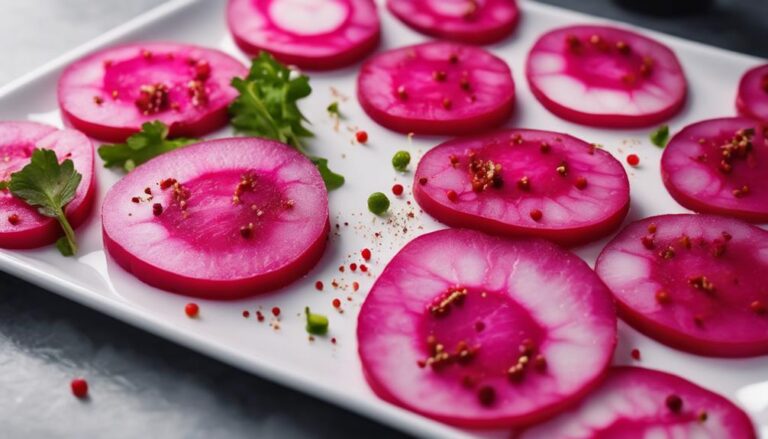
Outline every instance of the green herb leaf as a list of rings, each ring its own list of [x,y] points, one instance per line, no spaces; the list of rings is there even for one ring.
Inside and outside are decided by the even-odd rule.
[[[669,139],[669,129],[668,125],[663,125],[653,132],[649,136],[651,142],[655,145],[660,148],[664,148],[667,144]]]
[[[119,144],[106,144],[99,147],[98,154],[104,161],[105,167],[122,167],[125,171],[129,172],[138,166],[161,154],[174,150],[198,141],[197,139],[181,138],[168,140],[168,127],[160,121],[143,123],[141,131],[128,137],[125,143]]]
[[[335,173],[329,169],[327,163],[327,159],[316,157],[311,157],[310,159],[315,165],[318,169],[328,191],[336,189],[340,187],[345,183],[345,179],[342,175]]]
[[[77,247],[74,231],[64,214],[64,208],[75,196],[76,190],[82,179],[82,175],[75,170],[72,160],[68,159],[59,164],[54,150],[36,149],[32,154],[30,162],[21,170],[12,174],[8,187],[13,195],[23,200],[31,206],[36,207],[40,214],[57,219],[65,235],[57,243],[57,247],[63,255],[70,256],[76,253]]]
[[[335,101],[328,105],[327,110],[328,112],[332,117],[341,118],[342,116],[339,109],[339,105],[338,101]]]
[[[0,181],[0,190],[3,190],[7,189],[10,183],[9,181]]]
[[[327,166],[327,159],[310,156],[302,140],[314,135],[304,124],[307,120],[298,107],[297,101],[310,95],[312,90],[309,84],[309,77],[294,72],[274,59],[269,53],[261,52],[259,56],[253,59],[249,74],[244,78],[234,78],[231,84],[240,94],[229,107],[230,122],[237,132],[252,136],[268,138],[288,144],[308,156],[318,168],[329,191],[337,188],[344,184],[344,179],[341,175],[333,173]],[[333,111],[330,105],[328,111]],[[338,111],[337,104],[334,111]]]
[[[315,335],[324,335],[328,332],[329,322],[328,318],[324,315],[311,313],[310,308],[305,306],[306,322],[306,329],[308,333]]]

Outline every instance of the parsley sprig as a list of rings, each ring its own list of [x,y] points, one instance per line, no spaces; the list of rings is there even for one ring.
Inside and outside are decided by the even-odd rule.
[[[30,163],[19,171],[11,174],[10,181],[0,183],[0,189],[9,189],[11,193],[37,209],[40,214],[57,219],[65,235],[56,241],[56,246],[63,256],[73,256],[77,251],[77,245],[74,231],[64,213],[65,206],[74,199],[78,187],[82,179],[82,175],[77,172],[71,159],[66,159],[60,165],[54,151],[45,149],[37,149],[32,152]]]
[[[99,147],[98,154],[103,159],[105,167],[121,167],[127,172],[131,171],[137,166],[142,164],[159,155],[185,146],[198,141],[197,139],[183,138],[168,139],[168,127],[161,121],[143,123],[141,131],[128,137],[125,143],[117,144],[106,144]]]
[[[298,74],[278,62],[269,53],[263,52],[258,57],[253,59],[249,74],[244,78],[235,77],[232,81],[232,85],[240,93],[230,106],[231,123],[235,130],[246,135],[269,138],[288,144],[309,157],[319,170],[328,190],[336,189],[344,184],[344,177],[331,171],[327,165],[327,159],[311,156],[305,146],[304,139],[314,135],[304,124],[307,120],[298,107],[297,102],[311,94],[312,90],[307,75]]]

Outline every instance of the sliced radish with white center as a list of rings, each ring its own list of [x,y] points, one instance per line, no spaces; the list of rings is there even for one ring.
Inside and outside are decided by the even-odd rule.
[[[679,349],[710,356],[732,357],[768,354],[768,293],[762,273],[768,272],[768,232],[738,220],[706,215],[662,215],[635,222],[622,231],[602,252],[596,263],[596,271],[616,297],[621,317],[639,330],[660,341]]]
[[[227,9],[228,25],[236,43],[246,53],[253,55],[265,50],[281,61],[301,68],[323,70],[339,68],[357,62],[377,47],[380,37],[380,23],[375,3],[370,0],[230,0]]]
[[[94,154],[92,142],[83,134],[74,130],[59,130],[52,126],[31,122],[0,122],[0,181],[9,181],[12,173],[19,171],[30,162],[32,152],[36,149],[48,149],[54,151],[60,162],[71,158],[76,171],[83,175],[74,199],[65,206],[65,215],[73,228],[84,222],[92,207],[96,190],[94,171]],[[41,215],[35,207],[31,207],[24,201],[12,195],[8,189],[0,190],[0,248],[33,248],[51,244],[64,233],[55,219]]]
[[[663,154],[661,168],[664,184],[675,200],[685,207],[699,212],[721,214],[755,222],[768,222],[768,188],[765,183],[768,172],[768,133],[765,126],[752,120],[741,118],[724,118],[704,121],[689,125],[671,139]]]
[[[451,226],[473,228],[497,234],[538,236],[566,245],[583,244],[608,234],[619,226],[629,209],[629,182],[623,166],[608,153],[570,135],[544,131],[519,129],[499,132],[484,136],[454,139],[431,149],[421,160],[414,176],[414,197],[425,211],[440,221]]]
[[[367,381],[381,398],[440,421],[467,427],[503,427],[533,423],[550,416],[583,396],[597,384],[607,370],[616,342],[616,317],[609,291],[589,267],[575,255],[543,240],[509,240],[467,230],[449,229],[422,235],[409,243],[392,259],[369,292],[359,315],[357,332],[360,355]]]
[[[324,183],[315,166],[301,154],[281,143],[257,138],[232,138],[207,141],[162,155],[137,168],[111,188],[104,201],[102,215],[105,247],[117,263],[148,284],[178,293],[214,299],[228,299],[247,296],[282,286],[298,278],[312,268],[323,253],[329,228],[328,200]]]
[[[404,133],[454,135],[478,132],[500,125],[511,115],[514,106],[515,88],[510,68],[503,60],[482,49],[472,46],[446,42],[433,42],[386,51],[372,58],[363,65],[358,80],[358,98],[362,107],[371,118],[387,128]]]
[[[724,397],[677,376],[655,370],[633,367],[614,367],[600,387],[575,407],[553,419],[514,435],[514,439],[651,439],[722,439],[726,438],[753,439],[757,437],[752,422],[744,411]]]
[[[514,30],[519,18],[519,10],[515,0],[387,0],[387,7],[395,16],[409,26],[422,33],[438,38],[448,39],[466,43],[479,44],[488,44],[499,41],[507,36]]]
[[[58,84],[58,101],[65,119],[72,125],[92,137],[111,142],[123,142],[129,135],[140,131],[142,123],[158,120],[169,126],[171,136],[199,137],[224,126],[228,121],[227,105],[237,96],[237,91],[229,85],[233,77],[247,75],[247,69],[242,63],[221,51],[177,43],[148,42],[105,49],[87,56],[70,65],[63,73]]]
[[[527,59],[526,74],[533,93],[548,110],[560,117],[580,124],[610,127],[638,127],[654,125],[669,118],[678,112],[685,102],[687,84],[682,68],[675,54],[666,45],[628,30],[602,26],[582,25],[556,29],[540,37],[531,50]]]
[[[736,103],[739,113],[744,116],[764,122],[768,123],[768,64],[756,67],[748,71],[742,76],[739,87]]]

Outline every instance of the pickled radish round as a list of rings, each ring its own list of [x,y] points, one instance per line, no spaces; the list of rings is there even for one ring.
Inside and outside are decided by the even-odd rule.
[[[67,218],[73,228],[83,223],[90,213],[96,193],[96,184],[94,172],[94,154],[92,142],[80,132],[68,129],[60,130],[52,126],[31,122],[0,122],[0,181],[9,181],[12,173],[19,171],[30,162],[31,154],[36,148],[53,150],[60,161],[72,159],[75,170],[83,176],[73,199],[66,205],[64,211]],[[0,193],[0,248],[34,248],[54,243],[64,233],[55,219],[41,215],[35,207],[30,206],[24,201],[12,195],[8,189],[2,189]]]
[[[377,47],[380,37],[380,23],[375,3],[371,0],[230,0],[227,7],[227,17],[228,25],[236,43],[246,54],[255,55],[262,51],[267,51],[280,61],[306,69],[325,70],[339,68],[357,62]]]
[[[744,74],[740,81],[736,103],[737,109],[742,116],[747,117],[768,123],[768,63],[751,69]]]
[[[241,62],[218,50],[177,43],[147,42],[104,49],[80,59],[65,69],[58,82],[58,101],[66,121],[89,136],[111,142],[124,142],[127,137],[139,131],[143,123],[159,120],[169,126],[170,136],[199,137],[220,128],[228,123],[227,107],[237,95],[237,91],[229,85],[233,77],[247,75],[247,69]]]
[[[387,0],[387,7],[395,16],[407,25],[422,33],[438,38],[453,40],[464,43],[479,44],[488,44],[496,42],[508,36],[515,28],[519,18],[519,10],[515,0],[485,0],[481,1],[469,0]]]
[[[371,118],[386,128],[405,133],[450,135],[467,134],[483,131],[501,124],[509,118],[514,107],[515,89],[510,68],[503,60],[478,47],[448,42],[432,42],[391,50],[374,56],[364,64],[358,78],[358,98],[362,107]]]
[[[768,232],[738,220],[706,215],[663,215],[644,219],[631,224],[606,246],[596,262],[596,272],[612,291],[617,301],[620,317],[642,332],[664,343],[679,349],[703,355],[723,357],[742,357],[768,354],[768,294],[762,273],[768,272]]]
[[[102,210],[104,246],[115,261],[142,281],[159,288],[187,295],[213,299],[229,299],[242,297],[277,288],[296,280],[312,268],[323,253],[329,228],[328,200],[324,183],[315,166],[302,155],[284,144],[259,138],[229,138],[207,141],[164,154],[138,167],[112,187],[105,198]]]
[[[550,439],[557,438],[580,439],[609,438],[637,439],[648,438],[666,439],[681,438],[728,438],[757,439],[756,433],[752,422],[744,411],[726,398],[675,375],[655,370],[633,367],[613,367],[603,384],[575,407],[550,420],[514,435],[514,439]]]
[[[612,233],[621,224],[629,209],[629,185],[627,176],[621,164],[608,153],[570,135],[538,130],[515,129],[482,136],[460,138],[446,142],[430,150],[420,161],[414,176],[414,197],[421,207],[434,218],[450,226],[473,228],[496,234],[538,236],[566,245],[579,245]]]
[[[664,152],[661,163],[662,176],[665,186],[674,199],[687,208],[699,212],[725,215],[755,222],[768,222],[768,189],[765,184],[768,173],[768,132],[765,125],[746,118],[723,118],[698,122],[686,127],[672,138]]]
[[[616,344],[616,318],[610,292],[589,267],[575,255],[543,240],[509,240],[467,230],[449,229],[423,235],[410,242],[391,260],[370,291],[359,314],[357,334],[360,355],[366,378],[377,395],[392,403],[440,421],[464,427],[507,427],[533,423],[551,416],[581,398],[597,385],[607,370]]]
[[[586,125],[606,127],[641,127],[657,124],[675,115],[685,103],[687,84],[681,65],[673,51],[661,43],[631,31],[606,26],[580,25],[555,29],[541,36],[529,53],[526,66],[526,75],[533,93],[548,110],[564,119]]]

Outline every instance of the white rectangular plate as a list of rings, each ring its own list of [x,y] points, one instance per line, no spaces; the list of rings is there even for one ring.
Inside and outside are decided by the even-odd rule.
[[[28,251],[0,251],[0,269],[122,320],[243,369],[316,396],[418,436],[459,437],[468,435],[505,436],[504,431],[478,433],[458,430],[400,409],[378,399],[366,385],[357,356],[355,330],[357,312],[372,282],[395,252],[409,239],[440,226],[407,202],[410,198],[394,199],[391,216],[380,220],[366,211],[366,196],[375,191],[387,192],[395,181],[403,183],[410,194],[411,174],[397,175],[388,163],[394,151],[408,148],[416,158],[443,138],[418,136],[412,140],[379,127],[364,114],[354,98],[357,66],[333,72],[311,75],[314,93],[301,104],[317,135],[310,143],[315,153],[330,158],[332,168],[347,176],[347,184],[330,195],[331,224],[340,224],[322,261],[308,276],[280,291],[236,302],[197,301],[201,307],[201,319],[188,319],[182,310],[189,299],[146,286],[116,266],[103,251],[99,214],[95,214],[78,232],[82,250],[76,258],[63,258],[51,247]],[[567,123],[548,113],[532,96],[523,77],[524,55],[537,37],[549,28],[580,22],[607,22],[584,15],[523,0],[524,17],[514,36],[489,48],[511,64],[518,87],[516,114],[508,125],[562,131],[602,145],[621,160],[632,151],[641,157],[641,166],[628,170],[632,186],[632,208],[628,221],[655,214],[684,212],[663,189],[658,167],[661,151],[648,142],[648,130],[599,130]],[[117,43],[142,40],[173,40],[215,47],[247,60],[232,43],[224,19],[225,0],[177,0],[157,8],[0,89],[0,120],[34,120],[62,126],[56,102],[56,81],[63,67],[89,51]],[[640,348],[643,358],[641,365],[674,372],[730,397],[750,413],[764,436],[768,438],[768,357],[738,360],[710,359],[674,351],[643,336],[621,323],[616,364],[630,363],[630,349]],[[734,91],[741,73],[761,60],[644,30],[669,45],[678,53],[690,80],[690,96],[686,109],[669,122],[674,131],[695,120],[734,114]],[[381,8],[383,27],[382,50],[418,42],[427,39],[406,28]],[[331,317],[330,337],[310,342],[304,328],[302,311],[306,305]],[[360,263],[359,250],[370,246],[374,255],[368,274],[337,271],[340,264]],[[325,109],[334,100],[332,87],[350,99],[341,103],[341,112],[346,116],[337,132]],[[282,308],[279,331],[240,314],[260,308],[270,321],[273,305]],[[119,172],[98,169],[99,201],[119,176]],[[605,240],[576,250],[591,264]],[[364,146],[353,144],[353,132],[357,126],[369,132],[370,141]],[[344,314],[334,311],[330,302],[337,297],[343,300]],[[323,292],[315,291],[315,280],[322,280],[326,286]],[[354,280],[361,284],[358,293],[350,290]],[[229,129],[216,133],[214,137],[232,135]],[[331,286],[333,279],[340,284],[337,290]]]

